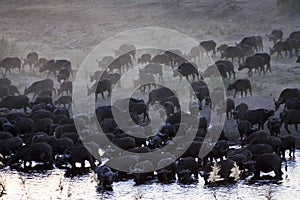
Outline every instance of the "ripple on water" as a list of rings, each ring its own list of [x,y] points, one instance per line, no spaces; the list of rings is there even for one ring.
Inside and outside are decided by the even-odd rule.
[[[7,195],[3,196],[5,200],[25,199],[29,198],[42,200],[45,199],[69,199],[68,195],[73,199],[112,199],[125,200],[138,198],[147,199],[198,199],[213,199],[215,198],[224,200],[239,199],[255,200],[264,199],[267,193],[271,191],[272,199],[300,199],[300,165],[298,161],[300,157],[300,151],[296,150],[296,160],[288,160],[288,169],[284,172],[284,165],[281,167],[284,173],[282,182],[274,184],[272,181],[260,181],[253,183],[242,180],[233,185],[212,187],[204,186],[203,178],[199,177],[199,182],[187,185],[181,184],[176,182],[168,184],[161,184],[156,182],[143,185],[135,185],[133,180],[117,182],[113,184],[113,192],[100,193],[96,191],[96,184],[89,175],[78,176],[66,178],[64,175],[65,171],[57,169],[51,170],[44,173],[36,173],[28,174],[10,170],[0,170],[0,174],[6,178],[6,191]]]

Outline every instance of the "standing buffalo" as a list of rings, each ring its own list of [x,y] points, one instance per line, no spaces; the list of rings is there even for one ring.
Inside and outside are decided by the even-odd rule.
[[[259,74],[260,76],[262,71],[265,76],[265,72],[264,67],[265,61],[264,57],[257,55],[255,56],[253,56],[247,57],[245,63],[240,64],[238,70],[240,71],[244,69],[248,68],[248,76],[251,77],[253,73],[252,72],[253,69],[258,70],[259,70]]]
[[[139,58],[138,59],[138,64],[142,64],[142,65],[150,62],[151,60],[151,54],[144,54]]]
[[[247,90],[248,88],[251,96],[252,96],[251,84],[249,80],[247,79],[239,79],[233,83],[228,86],[227,90],[230,90],[235,89],[234,98],[236,97],[236,94],[239,90],[241,93],[241,97],[243,97],[243,92],[245,92],[245,98],[247,95]]]
[[[53,80],[49,79],[43,79],[45,80],[37,81],[31,84],[31,86],[27,88],[28,87],[25,87],[24,94],[25,95],[27,95],[31,93],[34,93],[33,99],[36,95],[40,95],[41,92],[44,91],[48,90],[51,91],[53,90],[55,93],[55,90],[53,86],[54,85]]]
[[[90,89],[87,85],[88,92],[88,96],[92,94],[93,93],[95,93],[95,98],[97,102],[98,96],[99,92],[101,94],[103,99],[105,99],[104,96],[104,92],[107,91],[108,93],[108,97],[110,97],[111,91],[112,87],[111,89],[111,84],[110,80],[106,79],[102,80],[98,81],[100,82],[96,82]]]
[[[195,79],[195,75],[199,81],[199,73],[196,66],[193,63],[187,62],[180,64],[177,69],[173,71],[173,77],[179,76],[180,78],[180,83],[182,80],[182,76],[184,76],[188,81],[188,76],[191,75],[192,75],[194,81]]]
[[[203,41],[198,45],[201,46],[206,52],[206,53],[208,57],[208,52],[211,51],[213,51],[212,55],[213,57],[216,56],[216,42],[212,40],[207,40],[209,41]],[[203,55],[204,52],[200,53]]]
[[[258,130],[256,129],[258,128],[252,128],[252,126],[251,122],[250,122],[246,120],[242,120],[238,122],[238,126],[237,127],[239,131],[241,139],[241,141],[243,140],[244,136],[248,137],[250,134]]]
[[[11,162],[22,160],[24,163],[24,168],[27,168],[27,162],[29,162],[29,167],[33,166],[32,165],[32,161],[41,162],[42,162],[45,164],[52,165],[53,159],[53,152],[52,147],[48,144],[43,142],[41,143],[34,143],[27,145],[24,146],[17,150],[16,154],[13,157]]]
[[[168,97],[173,96],[174,94],[169,88],[163,87],[162,88],[158,88],[153,90],[149,93],[147,105],[148,107],[150,103],[152,106],[156,101],[160,101],[165,98]]]
[[[288,41],[280,41],[276,43],[273,48],[269,48],[270,52],[270,55],[273,55],[276,51],[277,53],[277,59],[280,55],[281,57],[282,58],[283,58],[282,53],[282,51],[285,51],[286,53],[286,57],[289,51],[290,55],[291,58],[292,56],[292,44]]]
[[[232,62],[231,61],[223,60],[219,60],[214,63],[218,66],[218,64],[223,64],[224,68],[225,66],[225,70],[228,74],[229,76],[229,80],[233,75],[233,79],[235,79],[235,75],[234,66]]]
[[[280,128],[282,124],[282,122],[280,118],[274,116],[272,117],[271,117],[268,119],[267,126],[271,134],[271,136],[275,135],[277,138],[278,134],[280,134]]]
[[[58,90],[58,95],[62,94],[62,96],[65,91],[67,95],[71,94],[73,89],[73,86],[72,81],[65,81],[65,83],[64,81]]]
[[[139,68],[139,74],[140,76],[147,73],[156,75],[156,74],[158,75],[158,79],[162,81],[163,80],[163,76],[162,65],[160,64],[155,63],[151,63],[149,64],[148,64],[142,69]]]
[[[269,39],[269,41],[273,41],[274,45],[278,40],[281,41],[282,41],[283,37],[283,31],[279,29],[277,29],[273,30],[270,34],[266,34],[266,35]]]
[[[38,53],[34,52],[30,52],[32,53],[28,53],[26,57],[27,58],[22,58],[23,62],[23,68],[26,66],[24,65],[28,65],[30,70],[31,71],[37,67],[38,65]]]
[[[17,96],[8,96],[1,101],[0,104],[0,108],[16,109],[20,109],[23,108],[25,112],[26,110],[27,112],[27,108],[29,105],[29,98],[25,95],[19,95]]]
[[[271,72],[271,67],[270,63],[271,57],[268,53],[257,53],[253,56],[260,56],[264,58],[264,65],[267,65],[266,70],[267,73],[268,71]]]
[[[256,51],[263,50],[263,40],[261,36],[249,36],[251,37],[247,37],[243,38],[239,44],[240,45],[248,45],[253,47]]]
[[[235,57],[239,58],[238,59],[238,62],[240,62],[241,58],[244,59],[243,50],[241,47],[237,46],[230,46],[224,50],[221,54],[221,59],[226,58],[226,60],[229,58],[231,58],[233,63]]]
[[[263,154],[257,154],[252,157],[251,160],[244,163],[250,170],[250,171],[254,172],[254,178],[260,178],[260,172],[265,172],[265,173],[273,171],[275,172],[275,178],[278,179],[282,179],[282,174],[283,174],[281,170],[281,157],[276,154],[270,153],[267,153]]]
[[[141,74],[137,80],[133,79],[133,82],[135,87],[139,87],[140,91],[144,93],[146,91],[146,87],[148,87],[149,92],[151,88],[151,86],[155,86],[153,87],[156,88],[155,79],[154,75],[152,74],[147,73],[145,74]]]
[[[277,101],[276,99],[276,102],[274,98],[275,109],[276,110],[278,110],[281,104],[286,104],[289,99],[297,97],[300,97],[300,90],[297,88],[287,88],[285,89],[281,92],[279,97]]]
[[[63,68],[65,68],[69,70],[72,76],[73,76],[73,74],[71,66],[71,62],[67,60],[50,60],[42,66],[40,68],[40,73],[45,72],[43,71],[48,71],[47,77],[48,76],[52,73],[56,76],[56,73]]]
[[[290,124],[294,124],[295,126],[296,131],[298,130],[297,128],[297,124],[300,124],[300,110],[288,110],[286,111],[282,111],[284,112],[280,113],[280,117],[283,123],[285,128],[288,133],[291,133],[289,129],[288,130],[288,125]]]
[[[1,62],[0,60],[0,67],[5,69],[5,75],[6,75],[8,71],[11,75],[11,69],[18,68],[18,69],[20,73],[21,67],[21,60],[17,57],[6,57],[8,58],[4,58]]]
[[[254,110],[250,110],[244,111],[240,113],[240,120],[247,120],[253,124],[251,125],[258,124],[258,128],[264,129],[264,124],[268,119],[270,117],[274,115],[274,110],[258,109]]]
[[[135,60],[137,59],[135,58],[136,52],[136,47],[134,45],[128,44],[123,44],[123,46],[122,44],[116,52],[116,56],[124,55],[126,54],[130,56]]]
[[[299,40],[300,40],[300,31],[295,31],[291,33],[290,34],[288,38]]]

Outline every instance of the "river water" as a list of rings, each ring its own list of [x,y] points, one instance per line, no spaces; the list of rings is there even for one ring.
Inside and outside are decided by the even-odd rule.
[[[267,196],[273,199],[287,199],[292,200],[300,199],[300,163],[296,161],[300,158],[300,151],[296,150],[296,160],[288,160],[288,169],[284,172],[284,166],[281,167],[284,173],[282,181],[276,183],[268,181],[259,181],[254,183],[248,180],[241,180],[232,185],[214,186],[205,186],[203,178],[199,176],[199,181],[193,184],[183,185],[176,182],[169,184],[161,184],[155,181],[142,185],[135,185],[133,180],[117,182],[113,184],[113,192],[99,193],[96,189],[97,184],[94,180],[92,173],[84,175],[72,177],[64,177],[65,170],[57,169],[47,171],[43,173],[21,173],[14,170],[4,169],[0,171],[2,178],[6,184],[6,194],[1,199],[9,200],[30,199],[34,200],[65,199],[119,199],[161,199],[198,199],[217,199],[228,200],[235,199],[252,200],[267,199]],[[270,175],[274,175],[272,172]]]

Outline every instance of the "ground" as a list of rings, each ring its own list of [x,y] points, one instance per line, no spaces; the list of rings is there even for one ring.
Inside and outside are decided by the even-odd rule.
[[[98,44],[109,37],[124,31],[134,28],[153,26],[173,29],[188,35],[199,41],[213,39],[219,44],[227,43],[232,45],[240,41],[244,36],[259,35],[264,36],[264,51],[268,52],[268,47],[272,47],[272,43],[268,41],[265,35],[275,29],[283,29],[285,39],[291,31],[300,30],[299,17],[292,13],[283,12],[277,5],[275,0],[248,1],[244,0],[172,0],[160,1],[156,0],[128,1],[114,0],[110,1],[86,0],[63,1],[59,0],[25,0],[21,1],[15,0],[1,0],[0,5],[0,36],[4,37],[15,44],[18,49],[14,55],[24,57],[28,52],[37,51],[41,57],[70,59],[74,68],[79,66],[86,55]],[[250,109],[261,108],[274,109],[273,98],[278,98],[280,92],[283,88],[299,86],[300,70],[296,62],[296,57],[279,59],[272,57],[272,72],[260,78],[257,74],[250,79],[254,86],[254,97],[240,98],[235,99],[236,103],[245,102],[249,104]],[[20,78],[13,75],[8,77],[23,90],[25,86],[33,82],[32,75],[26,74]],[[237,138],[236,123],[230,119],[225,125],[226,132],[233,134]],[[237,78],[246,77],[246,72],[242,71],[237,74]],[[237,62],[234,66],[237,70]]]

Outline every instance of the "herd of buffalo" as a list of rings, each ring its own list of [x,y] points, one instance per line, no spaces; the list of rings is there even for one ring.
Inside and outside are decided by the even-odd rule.
[[[72,79],[76,73],[70,61],[41,58],[36,52],[29,53],[25,58],[7,57],[0,61],[0,67],[2,74],[0,81],[0,166],[27,170],[31,170],[40,165],[42,169],[63,168],[74,174],[81,169],[91,169],[97,174],[99,189],[110,190],[114,181],[133,179],[139,185],[151,180],[167,183],[175,181],[182,183],[197,182],[199,173],[207,184],[219,181],[234,182],[254,174],[253,179],[260,179],[260,172],[275,172],[275,180],[280,180],[283,173],[281,169],[282,160],[286,164],[285,153],[289,149],[289,156],[295,157],[295,147],[296,139],[290,134],[282,134],[281,124],[290,133],[289,125],[295,125],[295,131],[300,121],[300,88],[285,88],[274,102],[274,110],[260,109],[250,110],[246,103],[235,104],[236,93],[240,92],[242,98],[252,94],[251,78],[255,72],[260,76],[268,72],[272,74],[271,56],[276,53],[276,59],[283,59],[283,52],[292,59],[297,56],[300,45],[300,31],[292,32],[283,40],[283,30],[273,30],[266,38],[274,44],[267,54],[264,50],[263,37],[257,35],[243,38],[240,42],[232,46],[221,44],[217,47],[216,41],[211,40],[203,41],[186,53],[176,50],[170,50],[154,56],[148,53],[137,56],[137,51],[134,45],[127,44],[121,45],[115,57],[106,56],[96,60],[100,70],[90,75],[91,87],[87,86],[87,95],[94,94],[99,106],[95,110],[95,115],[90,116],[83,114],[76,119],[76,127],[72,114],[71,105],[75,106],[72,100]],[[199,115],[204,108],[216,110],[219,115],[226,114],[226,119],[234,118],[240,137],[240,148],[229,146],[231,143],[223,130],[216,141],[206,135],[217,127],[211,126],[209,118]],[[104,100],[110,99],[113,87],[122,87],[120,80],[123,73],[134,68],[139,65],[139,75],[132,80],[142,94],[148,94],[145,99],[132,98],[120,99],[107,105]],[[158,86],[154,81],[166,79],[163,71],[173,71],[173,77],[186,78],[191,84],[189,112],[183,112],[175,92],[166,87]],[[36,81],[20,92],[21,88],[16,87],[12,79],[7,78],[13,73],[15,77],[22,70],[47,76],[47,78]],[[214,74],[216,68],[224,80],[231,80],[226,90],[234,90],[234,97],[221,100],[226,89],[216,87],[210,90],[205,80]],[[161,105],[160,116],[166,121],[159,131],[154,131],[146,123],[152,120],[148,111],[157,104]],[[124,151],[115,156],[120,164],[120,170],[110,167],[109,160],[105,163],[100,158],[113,157],[117,153],[112,150],[112,143]],[[121,115],[128,112],[131,119],[124,117],[123,125],[133,121],[134,125],[130,127],[128,132],[121,129],[114,118],[114,114]],[[211,55],[214,59],[221,58],[213,65],[207,67],[205,71],[200,71],[196,63],[200,63],[203,58]],[[142,155],[156,151],[171,144],[174,151],[157,154],[150,160]],[[103,134],[88,130],[94,125],[92,117],[96,117]],[[235,69],[239,71],[247,69],[249,78],[237,79]],[[204,147],[213,149],[206,155],[202,156],[199,152]],[[294,62],[300,62],[300,57],[296,57]],[[94,156],[99,154],[99,149],[104,152],[99,156]],[[183,148],[187,149],[183,153],[179,153]],[[132,155],[125,152],[140,153]],[[87,132],[83,135],[78,133],[83,131]],[[111,142],[106,142],[105,137]]]

